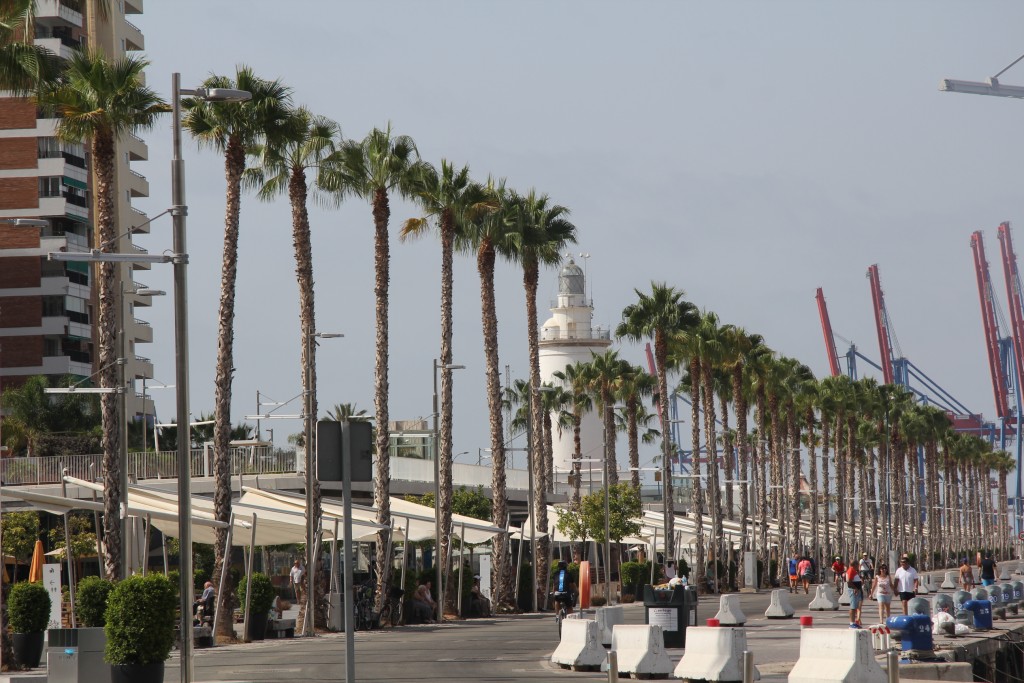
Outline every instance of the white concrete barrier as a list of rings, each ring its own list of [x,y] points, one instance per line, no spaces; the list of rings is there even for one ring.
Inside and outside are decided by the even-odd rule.
[[[687,629],[687,646],[683,657],[674,670],[674,677],[692,681],[743,682],[743,652],[748,649],[744,628],[692,627]],[[760,680],[759,672],[755,666],[754,673],[754,680]]]
[[[1007,581],[1011,579],[1011,576],[1007,566],[1004,564],[1001,570],[999,577],[998,577],[1000,581]]]
[[[617,653],[619,674],[628,673],[637,677],[661,676],[672,673],[672,662],[665,648],[663,635],[660,625],[622,625],[614,626],[613,633],[612,649]]]
[[[613,627],[616,625],[624,623],[624,612],[622,606],[598,607],[595,616],[600,630],[602,646],[610,646],[612,642]]]
[[[843,606],[849,606],[851,603],[851,599],[849,594],[849,590],[844,586],[839,596],[838,603]]]
[[[820,584],[815,587],[816,591],[815,598],[809,603],[809,609],[813,611],[823,611],[830,610],[834,611],[839,609],[839,603],[830,584]]]
[[[863,629],[803,629],[801,633],[799,658],[788,677],[788,683],[887,683],[887,674],[874,659],[870,632]]]
[[[959,572],[945,572],[945,577],[943,582],[941,583],[940,588],[945,589],[955,589],[957,586],[957,582],[959,579]]]
[[[739,595],[721,595],[720,600],[720,608],[714,619],[718,619],[721,626],[741,626],[745,624],[746,618],[739,604]]]
[[[600,630],[597,620],[575,618],[562,620],[561,639],[559,645],[551,656],[552,663],[578,670],[589,668],[599,668],[605,662],[606,654],[600,640]]]
[[[929,587],[928,582],[927,575],[922,575],[919,580],[918,589],[917,587],[916,594],[921,595],[925,595],[934,591]]]
[[[795,610],[790,603],[788,597],[788,592],[784,590],[778,589],[772,591],[770,604],[765,613],[765,617],[770,618],[790,618],[795,614]]]

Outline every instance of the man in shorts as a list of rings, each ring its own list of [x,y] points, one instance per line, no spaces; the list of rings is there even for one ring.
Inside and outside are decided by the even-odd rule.
[[[847,594],[850,600],[850,628],[861,628],[861,607],[863,600],[863,583],[855,561],[851,561],[846,573],[847,587]]]
[[[911,598],[915,597],[919,581],[916,569],[910,566],[908,556],[901,556],[899,566],[894,575],[896,586],[896,591],[899,595],[902,603],[903,612],[904,616],[909,614],[908,604]]]
[[[789,588],[789,592],[793,593],[797,589],[798,581],[798,558],[795,556],[790,556],[787,561],[788,566]]]

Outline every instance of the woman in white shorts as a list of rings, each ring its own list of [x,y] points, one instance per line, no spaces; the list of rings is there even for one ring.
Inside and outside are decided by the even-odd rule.
[[[891,603],[894,592],[893,582],[887,564],[879,564],[871,589],[871,593],[877,601],[878,605],[880,623],[884,624],[891,614]]]

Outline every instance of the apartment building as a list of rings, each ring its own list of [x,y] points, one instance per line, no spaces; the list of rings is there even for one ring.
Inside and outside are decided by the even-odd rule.
[[[0,223],[0,387],[16,385],[33,375],[91,377],[98,369],[94,321],[98,309],[94,265],[82,262],[48,261],[46,254],[55,251],[84,252],[96,245],[89,155],[82,145],[61,143],[54,136],[57,120],[42,117],[30,100],[0,96],[0,219],[21,218],[44,219],[48,226],[29,228]],[[80,45],[97,45],[111,58],[145,48],[142,33],[126,16],[143,12],[143,0],[114,0],[106,13],[100,12],[96,0],[36,0],[35,42],[66,58]],[[134,135],[118,141],[116,180],[116,217],[120,235],[117,252],[145,252],[133,243],[133,236],[150,232],[146,215],[132,206],[132,199],[149,196],[148,182],[131,164],[148,159],[147,144]],[[151,266],[144,264],[125,264],[119,271],[118,289],[123,293],[119,329],[123,329],[127,380],[133,384],[153,376],[152,362],[137,352],[154,339],[150,325],[138,317],[138,309],[150,305],[150,297],[133,294],[144,287],[138,281]],[[129,388],[128,415],[147,416],[154,414],[151,402]]]

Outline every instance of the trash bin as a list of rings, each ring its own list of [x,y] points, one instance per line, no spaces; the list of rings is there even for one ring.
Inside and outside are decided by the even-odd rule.
[[[671,589],[657,590],[650,585],[645,585],[643,590],[646,624],[656,624],[662,627],[665,647],[680,648],[685,647],[685,634],[687,626],[696,625],[697,591],[690,586],[679,586]]]

